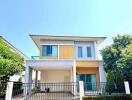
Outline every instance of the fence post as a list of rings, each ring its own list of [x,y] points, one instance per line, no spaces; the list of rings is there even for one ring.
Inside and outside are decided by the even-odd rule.
[[[79,81],[79,88],[80,100],[82,100],[82,98],[84,95],[84,82],[83,81]]]
[[[130,89],[128,81],[126,81],[124,82],[125,88],[125,90],[126,94],[130,94]]]
[[[7,85],[6,92],[6,96],[5,100],[12,100],[12,96],[13,86],[13,82],[8,82]]]

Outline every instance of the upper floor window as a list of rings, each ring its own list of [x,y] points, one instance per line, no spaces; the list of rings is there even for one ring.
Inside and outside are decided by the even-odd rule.
[[[92,57],[91,47],[86,47],[87,51],[87,57]]]
[[[78,57],[81,58],[83,57],[82,47],[78,47]]]
[[[58,46],[56,45],[43,45],[42,48],[42,56],[57,56],[58,54]]]

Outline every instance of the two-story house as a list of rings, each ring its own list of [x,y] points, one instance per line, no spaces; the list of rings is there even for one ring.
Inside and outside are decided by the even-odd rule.
[[[106,37],[90,37],[70,36],[56,36],[38,35],[30,35],[30,36],[38,48],[39,50],[39,59],[35,59],[27,60],[26,63],[26,73],[25,82],[28,83],[32,83],[32,70],[35,70],[36,72],[36,83],[38,79],[38,70],[40,73],[40,83],[57,83],[64,82],[62,83],[69,82],[76,82],[81,81],[93,83],[105,82],[106,81],[105,72],[103,66],[103,61],[98,59],[98,46],[104,41]],[[90,86],[89,90],[95,90],[95,87]]]

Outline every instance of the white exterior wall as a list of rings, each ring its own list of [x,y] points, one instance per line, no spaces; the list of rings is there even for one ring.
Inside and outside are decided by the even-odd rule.
[[[70,70],[44,70],[42,71],[41,72],[41,78],[40,82],[43,83],[52,83],[65,82],[70,82],[71,75],[70,74]],[[67,80],[65,79],[68,78]]]
[[[76,51],[75,49],[76,59],[79,60],[92,60],[96,59],[96,54],[95,56],[96,52],[95,54],[96,49],[95,51],[96,48],[93,46],[95,46],[94,42],[75,42],[75,47]],[[82,49],[83,57],[82,58],[78,58],[78,48],[79,46],[83,48]],[[92,52],[92,57],[87,57],[87,49],[85,48],[90,47],[91,47],[91,52],[92,50],[91,54]]]
[[[41,91],[45,91],[45,88],[49,88],[50,90],[50,91],[54,92],[59,91],[57,92],[64,91],[71,91],[72,89],[72,88],[68,86],[70,85],[64,85],[64,83],[67,84],[71,84],[68,82],[72,82],[71,81],[70,77],[71,79],[71,74],[70,70],[45,70],[41,71],[41,78],[40,83],[42,83],[43,85],[39,88],[41,88]],[[52,84],[50,86],[49,82],[50,83]],[[43,84],[44,82],[45,84]],[[46,84],[47,82],[48,84]],[[56,84],[57,83],[59,84]]]
[[[95,59],[98,60],[98,48],[96,40],[94,43],[94,47]]]

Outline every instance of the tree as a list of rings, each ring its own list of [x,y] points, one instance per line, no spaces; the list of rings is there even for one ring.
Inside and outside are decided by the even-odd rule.
[[[114,92],[124,92],[124,82],[123,84],[124,80],[123,78],[124,78],[122,74],[118,72],[110,72],[107,74],[107,78],[106,89],[105,87],[106,92],[108,92],[110,94]],[[115,76],[116,76],[116,77],[115,78]]]
[[[9,79],[9,77],[15,74],[23,71],[23,66],[24,60],[21,56],[14,52],[13,51],[11,47],[9,47],[1,38],[0,43],[0,77],[2,80],[3,81],[7,82]]]
[[[122,35],[118,35],[114,38],[113,39],[113,44],[101,50],[101,54],[103,58],[104,62],[104,66],[105,70],[107,73],[112,72],[117,72],[121,73],[124,77],[125,80],[129,80],[130,77],[132,72],[132,37],[131,35],[127,35],[128,34],[121,36]]]
[[[132,80],[132,44],[129,44],[126,48],[122,49],[121,56],[122,54],[122,58],[121,61],[117,63],[119,67],[120,66],[122,69],[126,80]],[[123,63],[122,64],[122,62],[123,62]]]

